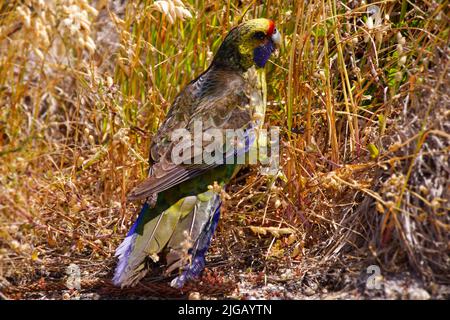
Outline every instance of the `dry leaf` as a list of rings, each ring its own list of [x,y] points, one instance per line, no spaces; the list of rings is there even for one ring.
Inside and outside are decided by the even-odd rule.
[[[289,228],[266,227],[264,227],[250,226],[249,228],[253,231],[252,232],[258,235],[265,235],[268,233],[277,238],[278,238],[283,235],[290,235],[295,233],[293,229]]]

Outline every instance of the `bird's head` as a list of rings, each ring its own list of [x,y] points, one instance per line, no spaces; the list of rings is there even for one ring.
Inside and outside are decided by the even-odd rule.
[[[281,43],[281,36],[273,21],[265,18],[260,18],[247,21],[232,29],[227,35],[214,58],[213,64],[236,69],[246,70],[254,65],[259,68],[263,68],[268,60],[270,56]]]

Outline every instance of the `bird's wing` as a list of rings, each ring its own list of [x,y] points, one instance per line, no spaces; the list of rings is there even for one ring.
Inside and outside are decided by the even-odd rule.
[[[203,134],[213,129],[225,130],[230,129],[252,129],[254,125],[253,121],[252,94],[256,82],[251,79],[247,79],[237,72],[210,69],[196,80],[190,83],[182,93],[178,96],[170,109],[166,118],[154,138],[151,146],[152,174],[134,189],[128,196],[130,200],[141,199],[168,189],[180,183],[193,178],[220,164],[217,163],[196,163],[196,159],[203,154],[203,145],[207,146],[210,142],[202,143],[202,149],[192,147],[189,162],[177,163],[173,161],[172,153],[180,140],[172,140],[172,135],[176,129],[186,129],[194,138],[194,128],[201,120]],[[234,152],[239,152],[240,147],[245,152],[246,145],[235,147]],[[230,150],[223,150],[227,156]],[[230,144],[224,142],[229,148]]]

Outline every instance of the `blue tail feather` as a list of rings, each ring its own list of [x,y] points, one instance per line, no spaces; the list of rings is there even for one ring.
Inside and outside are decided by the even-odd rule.
[[[129,236],[135,233],[137,227],[140,223],[142,220],[147,209],[149,209],[149,205],[146,201],[143,206],[137,219],[133,225],[132,226],[127,235],[128,236]]]
[[[145,203],[142,208],[138,217],[134,224],[132,226],[124,240],[116,250],[115,256],[119,258],[119,260],[115,270],[115,273],[113,279],[113,284],[120,286],[124,280],[125,273],[130,255],[132,253],[137,235],[136,230],[137,227],[141,222],[146,212],[149,208],[148,203]]]
[[[219,201],[216,207],[214,215],[205,229],[195,243],[194,248],[197,248],[192,259],[192,261],[182,273],[181,275],[172,280],[171,285],[172,287],[179,288],[183,287],[186,282],[197,278],[205,267],[205,255],[210,245],[212,237],[217,227],[220,216],[220,212],[221,202]]]

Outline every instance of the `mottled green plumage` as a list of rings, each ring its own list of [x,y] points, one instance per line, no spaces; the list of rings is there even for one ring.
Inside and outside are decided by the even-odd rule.
[[[169,272],[181,267],[190,268],[184,265],[186,259],[196,258],[197,249],[204,254],[217,221],[213,220],[220,207],[220,197],[207,188],[215,183],[224,186],[239,169],[241,165],[213,163],[183,164],[175,163],[172,158],[172,152],[179,141],[172,141],[172,133],[177,129],[184,128],[193,133],[195,121],[202,121],[204,133],[209,129],[247,129],[261,126],[262,122],[261,116],[255,118],[255,112],[264,115],[265,109],[265,81],[264,70],[253,66],[267,60],[273,48],[274,25],[272,21],[265,19],[255,19],[234,28],[228,35],[219,49],[210,67],[202,74],[186,86],[175,99],[164,121],[152,141],[150,152],[151,167],[149,177],[130,193],[129,199],[157,199],[144,207],[136,223],[116,253],[120,260],[114,279],[115,284],[122,286],[133,284],[145,274],[144,261],[147,256],[157,261],[161,252],[165,252]],[[193,148],[192,159],[199,155]]]

